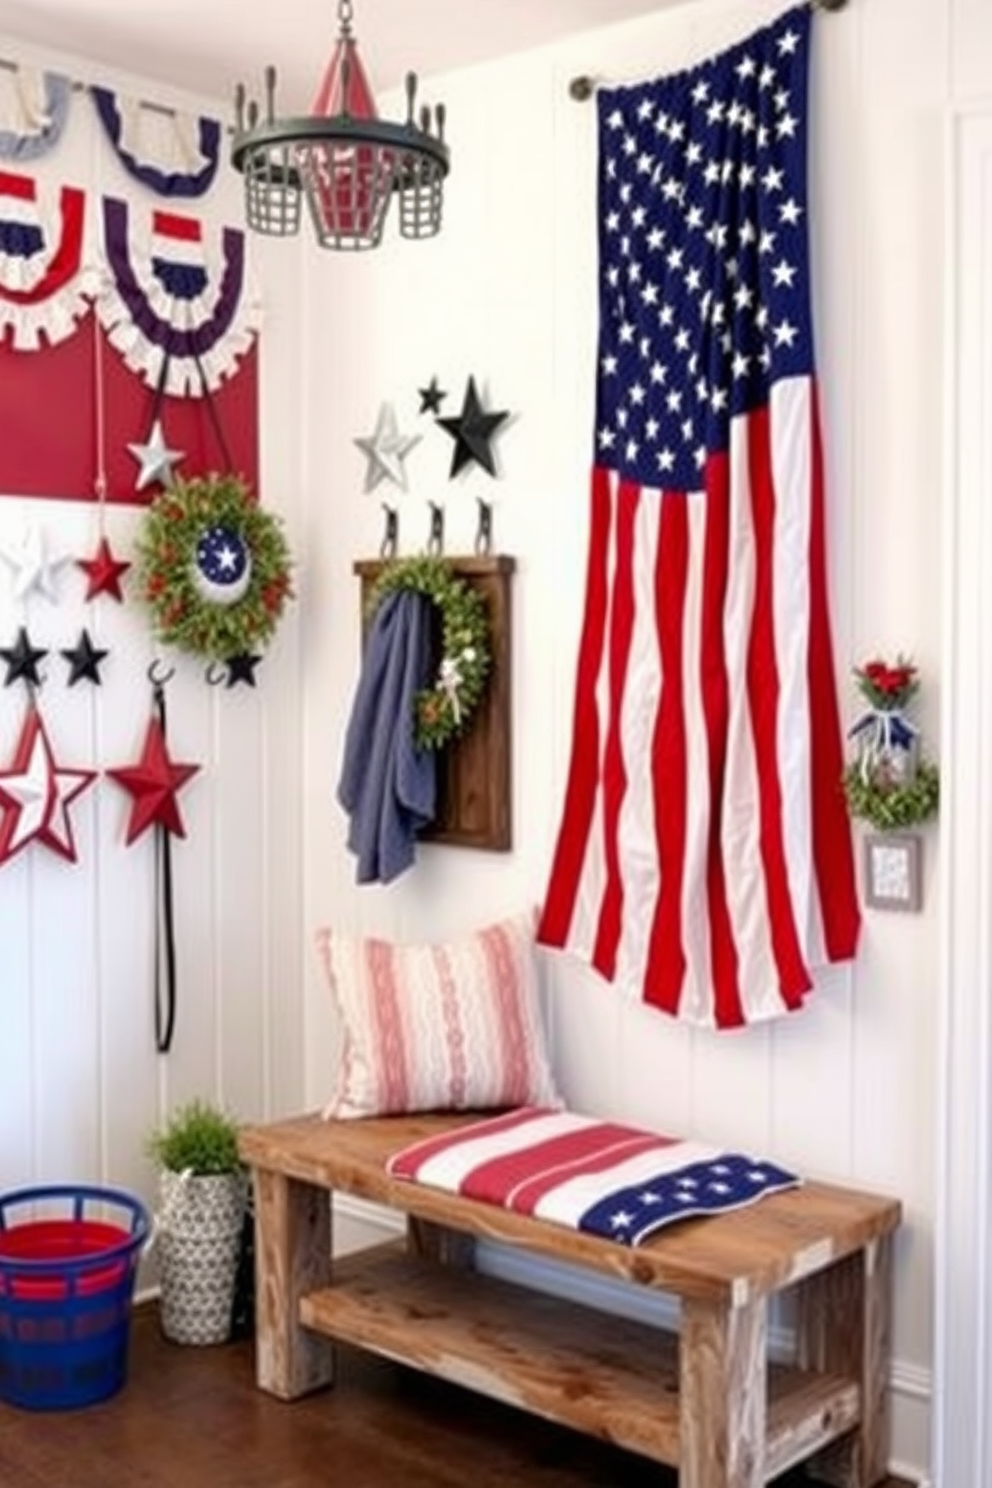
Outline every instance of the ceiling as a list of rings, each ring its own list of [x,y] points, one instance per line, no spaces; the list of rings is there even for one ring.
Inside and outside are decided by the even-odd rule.
[[[71,54],[212,98],[230,98],[239,79],[256,90],[265,64],[274,63],[278,69],[280,111],[306,111],[337,31],[335,0],[133,0],[0,0],[0,35]],[[454,68],[527,50],[572,34],[665,8],[679,0],[353,0],[353,26],[374,90],[397,86],[410,68],[427,77]]]

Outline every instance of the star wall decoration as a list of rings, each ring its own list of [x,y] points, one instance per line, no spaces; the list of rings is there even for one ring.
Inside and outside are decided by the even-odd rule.
[[[15,600],[26,600],[35,592],[54,603],[58,597],[57,576],[62,567],[70,561],[69,555],[55,556],[50,552],[46,536],[38,525],[30,525],[17,543],[0,545],[0,558],[12,569],[14,577],[13,593]]]
[[[227,657],[228,671],[226,681],[226,688],[231,688],[239,683],[243,683],[252,687],[256,687],[255,671],[262,659],[261,654],[241,653]]]
[[[130,562],[114,558],[108,539],[103,535],[94,555],[89,559],[76,559],[77,566],[87,575],[87,590],[85,598],[88,602],[102,593],[119,602],[123,601],[121,579],[123,575],[131,566]]]
[[[447,395],[446,391],[440,389],[436,375],[432,377],[427,387],[418,389],[420,400],[420,406],[419,410],[421,414],[429,412],[437,415],[440,411],[440,407],[443,400]]]
[[[76,861],[76,849],[68,808],[96,778],[95,771],[65,768],[57,764],[37,708],[32,705],[27,712],[11,765],[0,773],[0,866],[31,842],[37,842],[70,861]]]
[[[155,824],[180,837],[185,837],[185,830],[176,796],[178,791],[200,770],[200,766],[188,763],[176,763],[170,758],[165,737],[158,719],[153,717],[148,724],[141,757],[136,765],[109,769],[105,773],[131,795],[132,801],[125,843],[127,847],[148,828]]]
[[[99,686],[102,680],[99,674],[99,666],[109,653],[107,650],[94,647],[88,631],[85,627],[81,632],[75,648],[62,650],[61,655],[69,664],[68,686],[72,687],[79,681],[85,679]]]
[[[41,685],[41,679],[38,672],[38,664],[48,653],[46,649],[32,647],[26,627],[21,626],[18,631],[15,643],[12,647],[0,648],[0,658],[5,662],[7,670],[3,685],[8,686],[17,681],[23,681],[36,687]]]
[[[371,492],[382,480],[389,480],[404,489],[408,489],[404,460],[421,439],[421,435],[401,435],[398,429],[395,411],[390,404],[382,404],[376,427],[372,435],[355,438],[354,443],[366,454],[368,462],[366,472],[364,491]]]
[[[508,411],[486,412],[480,402],[474,377],[469,377],[461,411],[457,416],[440,417],[435,421],[456,441],[449,478],[453,478],[467,465],[474,462],[487,471],[490,476],[495,476],[495,465],[491,442],[496,431],[509,416]]]
[[[139,492],[156,482],[167,488],[172,484],[174,476],[172,467],[184,458],[185,451],[171,449],[166,445],[161,420],[155,419],[147,443],[129,443],[128,448],[139,463],[140,468],[135,483],[135,489]]]

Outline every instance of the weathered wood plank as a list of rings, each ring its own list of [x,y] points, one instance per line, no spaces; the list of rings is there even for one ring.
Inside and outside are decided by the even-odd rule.
[[[304,1293],[328,1284],[331,1276],[331,1223],[329,1194],[276,1172],[262,1169],[254,1173],[256,1228],[256,1377],[259,1388],[288,1401],[331,1383],[333,1376],[333,1350],[326,1339],[305,1331],[299,1323],[299,1300]]]
[[[892,1242],[887,1236],[870,1243],[863,1251],[803,1281],[798,1289],[797,1360],[799,1367],[843,1372],[858,1382],[861,1398],[860,1422],[857,1428],[814,1459],[815,1476],[831,1488],[869,1488],[885,1479],[890,1433],[890,1416],[888,1383],[891,1359]]]
[[[692,1300],[683,1307],[680,1347],[680,1406],[681,1430],[680,1488],[763,1488],[765,1480],[767,1307],[763,1297],[736,1308]]]
[[[334,1286],[302,1299],[300,1312],[305,1324],[339,1340],[378,1353],[672,1465],[677,1465],[684,1424],[679,1419],[678,1340],[666,1331],[524,1289],[490,1277],[447,1271],[419,1262],[394,1244],[336,1262]],[[794,1368],[773,1367],[768,1378],[767,1459],[777,1474],[857,1419],[858,1393],[854,1385],[836,1376],[804,1376]],[[758,1389],[764,1391],[764,1365],[761,1361]]]
[[[754,1206],[729,1215],[684,1221],[634,1250],[487,1205],[390,1178],[384,1169],[388,1157],[410,1143],[480,1118],[478,1113],[387,1118],[346,1122],[325,1122],[315,1115],[241,1130],[240,1149],[245,1161],[321,1186],[338,1188],[430,1221],[620,1277],[642,1285],[669,1290],[682,1297],[741,1304],[753,1296],[770,1293],[894,1230],[901,1217],[897,1200],[811,1182],[796,1190],[769,1196]]]

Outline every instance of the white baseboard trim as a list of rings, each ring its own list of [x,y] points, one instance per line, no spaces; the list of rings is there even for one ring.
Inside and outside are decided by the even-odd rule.
[[[481,1241],[477,1248],[477,1268],[484,1274],[624,1317],[677,1331],[679,1319],[678,1301],[662,1293],[620,1282],[587,1270],[558,1263],[502,1245]],[[896,1451],[888,1467],[893,1475],[929,1488],[925,1475],[933,1378],[928,1370],[906,1361],[893,1360],[889,1384],[893,1400]],[[374,1238],[386,1240],[404,1232],[404,1215],[349,1195],[335,1195],[335,1216]],[[772,1323],[769,1335],[769,1350],[773,1358],[791,1358],[795,1338],[789,1328]]]

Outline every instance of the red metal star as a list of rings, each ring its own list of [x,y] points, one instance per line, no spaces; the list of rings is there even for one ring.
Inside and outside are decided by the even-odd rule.
[[[87,574],[88,582],[86,599],[90,600],[103,593],[120,602],[124,599],[120,579],[131,566],[130,562],[116,559],[112,553],[108,539],[104,536],[100,540],[95,556],[88,559],[77,559],[77,565]]]
[[[170,759],[165,738],[157,717],[149,721],[141,758],[137,765],[110,769],[104,772],[132,795],[132,803],[125,845],[129,845],[149,827],[157,823],[177,836],[185,837],[185,831],[175,794],[201,769],[198,765],[174,762]]]
[[[0,864],[4,863],[35,840],[73,863],[77,859],[68,807],[96,778],[95,771],[66,769],[56,763],[40,714],[32,705],[28,710],[10,767],[0,771]]]

